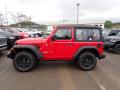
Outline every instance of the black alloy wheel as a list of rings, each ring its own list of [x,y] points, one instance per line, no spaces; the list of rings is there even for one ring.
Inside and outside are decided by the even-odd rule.
[[[83,71],[88,71],[94,69],[96,65],[97,61],[97,60],[94,54],[89,52],[84,52],[86,53],[82,53],[78,58],[76,63],[80,69],[85,70]]]
[[[114,49],[115,53],[120,54],[120,44],[117,44]]]
[[[36,63],[35,57],[30,53],[26,52],[19,52],[15,57],[13,61],[13,64],[16,70],[23,72],[29,71],[33,69]]]

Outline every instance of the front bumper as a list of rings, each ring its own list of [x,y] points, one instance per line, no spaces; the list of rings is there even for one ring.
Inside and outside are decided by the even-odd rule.
[[[3,46],[0,46],[0,51],[2,51],[7,49],[7,45]]]
[[[7,53],[7,57],[11,59],[14,59],[14,54],[16,53],[12,50],[11,50]]]
[[[115,43],[113,42],[104,42],[104,47],[113,47]]]
[[[14,45],[15,41],[15,39],[8,39],[8,45]]]

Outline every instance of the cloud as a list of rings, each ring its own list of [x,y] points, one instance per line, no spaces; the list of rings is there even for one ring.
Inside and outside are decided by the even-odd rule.
[[[119,11],[120,7],[120,0],[0,0],[0,11],[4,12],[5,4],[7,4],[8,11],[11,12],[15,13],[17,12],[21,12],[28,15],[32,16],[33,20],[36,21],[57,21],[65,19],[68,20],[76,20],[76,4],[79,3],[80,3],[79,10],[79,15],[80,19],[87,18],[97,18],[102,17],[100,18],[105,18],[109,17],[110,18],[119,17],[120,15]]]

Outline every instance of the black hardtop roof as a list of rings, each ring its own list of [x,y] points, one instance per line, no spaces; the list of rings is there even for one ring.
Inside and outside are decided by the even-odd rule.
[[[114,30],[110,30],[113,31],[120,31],[120,29],[112,29]]]
[[[56,25],[57,28],[68,27],[81,28],[92,28],[101,29],[101,27],[95,26],[84,24],[63,24],[59,25]]]

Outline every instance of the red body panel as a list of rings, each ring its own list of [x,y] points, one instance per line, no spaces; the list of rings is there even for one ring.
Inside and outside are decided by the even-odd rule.
[[[55,28],[54,28],[50,35],[51,36],[49,36],[46,38],[30,38],[19,40],[17,42],[18,45],[33,45],[38,46],[41,53],[43,54],[44,58],[40,60],[73,60],[73,57],[79,48],[87,46],[96,46],[94,47],[98,48],[99,53],[100,55],[103,54],[103,46],[103,42],[75,42],[74,39],[74,30],[73,28],[69,29],[72,31],[72,36],[71,40],[58,40],[52,41],[51,37],[53,36],[57,29]],[[100,44],[102,45],[100,48],[97,47],[99,43]]]

